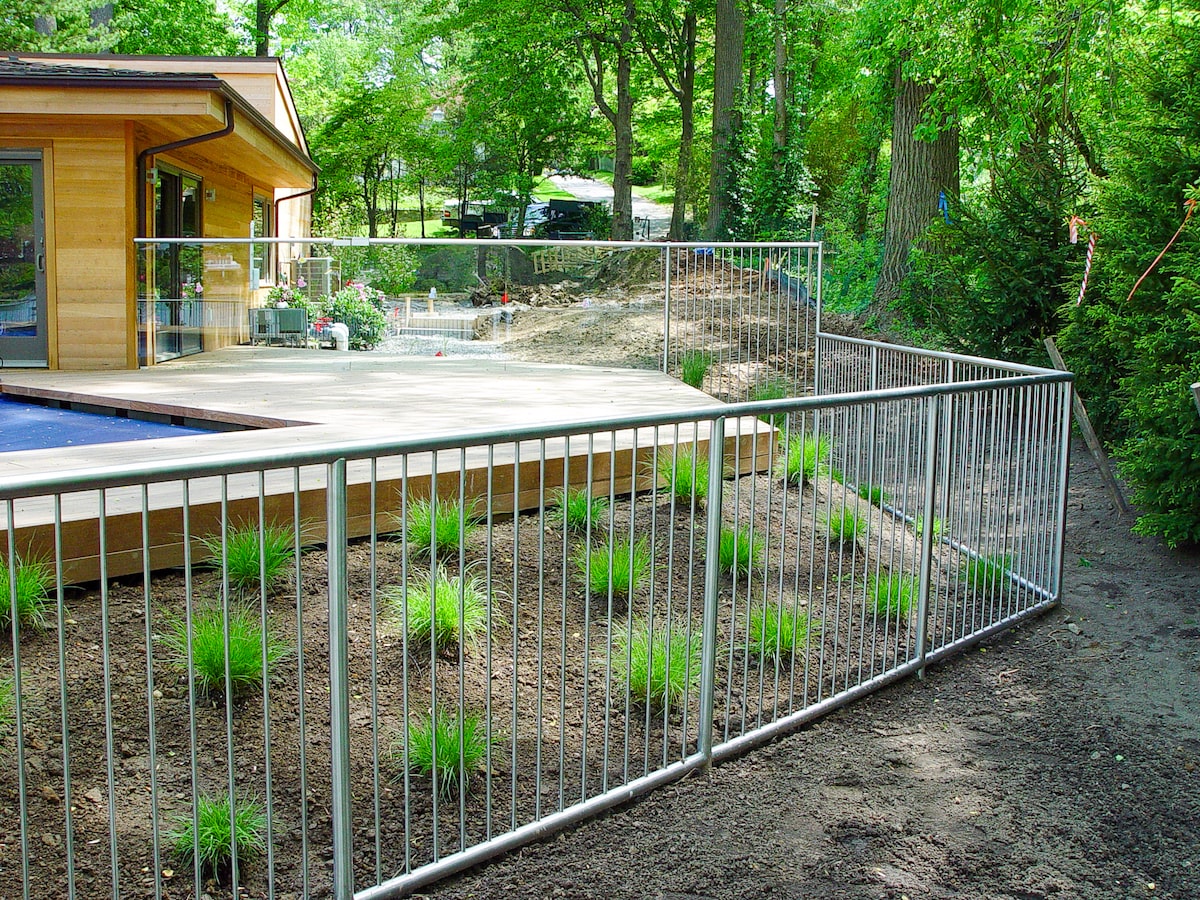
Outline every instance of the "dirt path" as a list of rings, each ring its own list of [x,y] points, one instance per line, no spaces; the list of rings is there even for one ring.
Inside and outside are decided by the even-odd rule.
[[[1175,898],[1200,898],[1200,695],[1200,553],[1170,552],[1154,541],[1132,536],[1114,513],[1084,448],[1073,447],[1063,606],[1050,614],[928,672],[925,680],[903,682],[783,740],[552,840],[526,849],[427,892],[434,897],[738,898],[764,896],[804,898]]]

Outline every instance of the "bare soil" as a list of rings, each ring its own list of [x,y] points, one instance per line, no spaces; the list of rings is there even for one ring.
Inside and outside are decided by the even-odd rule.
[[[567,897],[610,898],[973,898],[1001,900],[1200,897],[1200,553],[1168,550],[1155,540],[1133,536],[1105,493],[1090,457],[1081,443],[1073,447],[1062,607],[916,678],[897,684],[759,751],[675,785],[554,839],[517,852],[427,892],[436,898]]]
[[[523,849],[427,891],[433,897],[735,898],[765,896],[804,898],[1200,898],[1200,553],[1133,536],[1105,493],[1083,445],[1073,447],[1063,606],[915,679],[892,686],[797,733],[538,845]],[[97,591],[71,593],[67,641],[79,897],[110,896],[107,809],[117,802],[122,866],[122,897],[154,896],[148,804],[144,589],[133,580],[111,586],[107,634]],[[32,897],[64,894],[63,777],[58,731],[57,636],[45,631],[22,640],[22,665],[30,695],[25,734]],[[518,310],[505,354],[540,361],[653,366],[662,342],[661,308],[598,299],[587,306]],[[311,896],[328,896],[329,801],[321,789],[300,793],[295,723],[302,691],[292,674],[273,680],[267,712],[275,730],[273,788],[280,823],[275,860],[278,896],[297,896],[302,824],[313,849]],[[187,685],[156,649],[160,821],[168,822],[191,807]],[[323,553],[307,554],[301,612],[305,626],[309,765],[327,772]],[[17,790],[10,732],[0,750],[0,897],[19,896]],[[227,770],[224,702],[203,703],[197,714],[204,741],[200,777],[220,788]],[[352,681],[360,693],[369,680],[369,585],[360,573],[352,583]],[[382,796],[384,870],[402,864],[403,793],[390,783]],[[181,575],[155,576],[151,631],[162,633],[167,613],[181,614],[186,593]],[[236,747],[261,745],[263,698],[253,694],[233,711]],[[403,646],[384,628],[379,643],[384,696],[402,690]],[[601,627],[573,593],[570,606],[540,622],[554,632]],[[355,705],[355,778],[369,780],[370,707]],[[374,867],[372,822],[359,819],[355,838],[361,882]],[[537,520],[519,522],[523,555],[509,564],[536,573]],[[255,755],[234,750],[240,786],[263,793]],[[166,898],[194,896],[189,871],[176,864],[163,889]],[[270,620],[284,634],[295,634],[296,604],[273,600]],[[117,731],[106,741],[103,689],[107,657]],[[384,545],[377,562],[382,581],[398,577],[397,548]],[[257,867],[247,869],[246,897],[268,896]],[[462,688],[474,698],[488,691],[486,678],[476,671]],[[211,601],[217,590],[210,575],[196,586],[198,599]],[[569,576],[552,561],[540,573],[553,585]],[[368,547],[352,550],[352,570],[366,572]],[[401,711],[384,708],[383,734],[403,721]],[[458,678],[456,661],[441,660],[438,678]],[[106,787],[109,745],[117,791]],[[520,618],[517,633],[531,634],[540,624]],[[662,734],[633,734],[657,750]],[[429,676],[429,660],[415,665],[416,680]],[[495,788],[507,791],[504,770],[496,766]],[[522,810],[537,798],[523,795],[516,801]],[[215,898],[221,889],[211,880],[203,886]],[[684,569],[670,575],[685,585]]]
[[[1047,615],[905,682],[892,686],[793,735],[550,840],[515,853],[427,891],[436,898],[574,897],[690,899],[772,896],[795,898],[976,898],[980,900],[1200,898],[1200,548],[1168,549],[1158,540],[1134,535],[1111,501],[1081,440],[1072,446],[1062,605]],[[608,303],[597,309],[553,309],[516,318],[506,353],[529,360],[578,362],[581,346],[602,348],[605,362],[653,356],[662,341],[661,312]],[[830,320],[825,327],[856,335],[854,323]]]

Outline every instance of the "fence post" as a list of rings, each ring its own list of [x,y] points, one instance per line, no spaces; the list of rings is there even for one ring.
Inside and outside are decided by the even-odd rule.
[[[936,498],[938,448],[940,441],[940,407],[944,397],[935,394],[929,400],[926,412],[925,469],[924,491],[917,616],[916,630],[917,656],[920,662],[919,676],[923,677],[927,651],[930,604],[929,599],[932,581],[932,563],[935,523],[934,515]]]
[[[347,554],[347,494],[346,461],[343,457],[327,465],[327,537],[329,626],[331,781],[331,809],[333,848],[333,895],[336,900],[350,900],[353,896],[352,809],[350,763]]]
[[[670,248],[665,248],[663,252],[665,257],[664,276],[665,289],[664,298],[664,328],[663,349],[662,370],[664,374],[669,374],[669,355],[671,308],[671,280],[672,258]]]
[[[714,703],[716,672],[718,598],[720,582],[719,554],[722,511],[725,417],[719,417],[711,422],[709,440],[709,465],[708,478],[704,599],[702,625],[702,653],[697,748],[707,763],[711,762],[714,730]]]

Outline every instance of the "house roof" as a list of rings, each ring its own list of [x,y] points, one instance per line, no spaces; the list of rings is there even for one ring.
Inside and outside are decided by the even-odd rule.
[[[152,57],[141,61],[145,68],[126,68],[125,63],[138,64],[138,57],[94,57],[26,54],[0,56],[0,87],[38,88],[101,89],[124,91],[200,91],[230,101],[237,113],[247,119],[312,174],[320,170],[308,154],[303,135],[278,60],[250,60],[215,58],[186,58]],[[294,138],[288,136],[258,108],[215,73],[198,69],[225,67],[230,69],[261,68],[264,63],[278,72]],[[181,71],[171,71],[173,61]]]
[[[0,59],[0,85],[28,86],[33,82],[40,85],[53,86],[95,86],[100,79],[122,87],[151,86],[155,88],[218,89],[222,81],[214,75],[199,73],[167,73],[118,68],[108,68],[74,65],[45,64],[11,55]]]

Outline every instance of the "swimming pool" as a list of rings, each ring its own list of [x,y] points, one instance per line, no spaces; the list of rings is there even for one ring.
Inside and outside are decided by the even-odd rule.
[[[43,449],[141,440],[213,433],[208,430],[139,419],[50,407],[0,395],[0,452]]]

